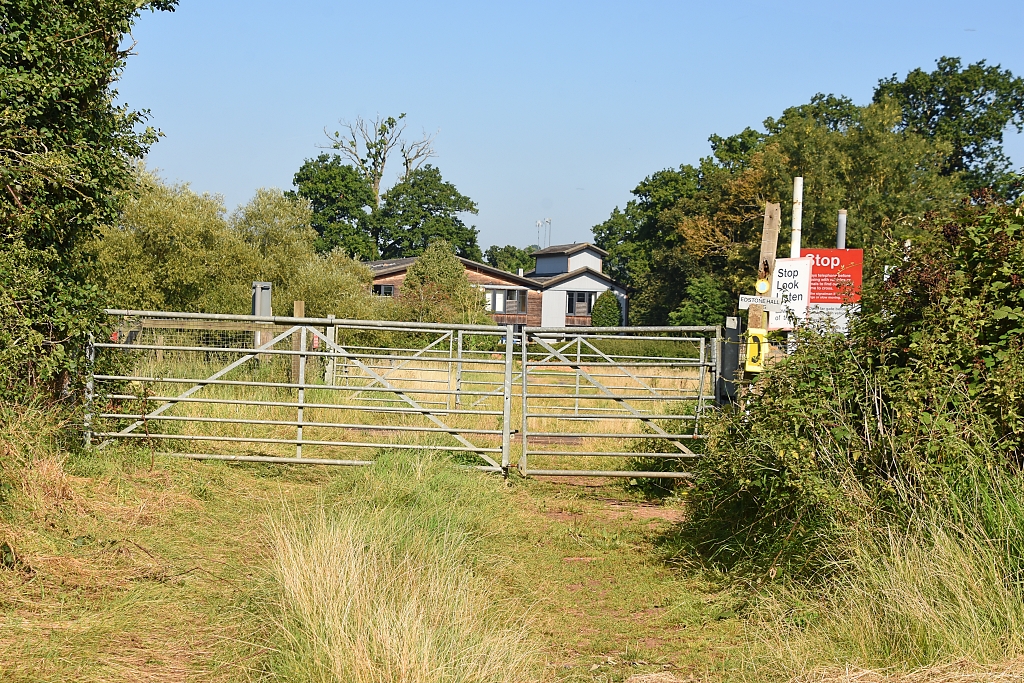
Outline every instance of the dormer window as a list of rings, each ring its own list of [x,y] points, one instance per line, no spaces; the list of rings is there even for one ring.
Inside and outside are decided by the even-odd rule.
[[[543,277],[551,277],[573,272],[583,269],[589,269],[599,273],[603,272],[603,258],[607,256],[607,252],[589,243],[576,243],[563,245],[555,245],[533,252],[532,255],[535,259],[536,266],[533,275]]]

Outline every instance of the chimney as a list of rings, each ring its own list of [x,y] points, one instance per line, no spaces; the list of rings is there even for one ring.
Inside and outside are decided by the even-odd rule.
[[[520,267],[519,269],[518,267],[518,276],[523,277],[524,275],[524,269]]]

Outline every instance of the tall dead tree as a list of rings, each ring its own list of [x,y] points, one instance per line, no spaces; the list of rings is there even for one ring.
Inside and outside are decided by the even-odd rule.
[[[331,147],[339,152],[358,168],[371,185],[374,195],[375,209],[380,207],[381,183],[389,157],[397,146],[403,158],[406,178],[429,158],[435,156],[432,145],[434,137],[424,133],[423,137],[411,142],[402,139],[405,128],[403,121],[407,114],[403,113],[396,117],[383,117],[379,115],[370,122],[358,116],[353,122],[341,121],[344,131],[324,132],[331,141]]]

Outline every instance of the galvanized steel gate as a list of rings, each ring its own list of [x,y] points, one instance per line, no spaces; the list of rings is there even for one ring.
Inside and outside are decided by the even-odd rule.
[[[526,369],[521,378],[521,452],[518,469],[525,475],[685,478],[692,475],[679,469],[688,459],[695,458],[694,444],[706,436],[701,429],[701,417],[714,402],[720,371],[721,332],[717,327],[652,327],[644,328],[570,328],[558,330],[531,327],[524,330],[527,343],[522,346],[520,366]],[[585,466],[580,463],[627,458],[627,466],[618,468]],[[648,469],[636,469],[638,464],[648,465]]]
[[[142,441],[162,453],[186,458],[368,466],[380,449],[443,450],[482,470],[508,472],[516,449],[523,474],[645,476],[650,472],[617,468],[535,467],[580,458],[678,458],[695,457],[690,445],[700,438],[700,415],[710,406],[718,373],[718,328],[607,328],[527,329],[517,334],[511,326],[459,326],[312,318],[241,316],[109,310],[116,323],[111,339],[95,342],[90,352],[94,367],[88,386],[87,443],[104,447],[117,441]],[[580,446],[574,450],[551,448],[552,443]],[[658,477],[688,476],[680,472],[657,472]]]

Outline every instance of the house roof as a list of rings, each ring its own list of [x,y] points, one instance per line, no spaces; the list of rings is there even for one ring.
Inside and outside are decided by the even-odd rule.
[[[468,268],[472,268],[494,276],[504,278],[517,283],[530,287],[535,287],[537,282],[526,277],[510,273],[483,263],[460,257],[456,257]]]
[[[535,271],[519,276],[493,267],[489,265],[461,257],[457,257],[467,269],[471,269],[486,273],[536,290],[544,290],[583,275],[589,275],[605,282],[612,286],[623,289],[621,285],[605,274],[585,266],[567,273],[552,275],[536,275]],[[416,261],[418,257],[407,257],[394,259],[364,262],[370,269],[374,278],[386,276],[405,271]],[[588,247],[593,246],[586,243],[578,245],[560,245]]]
[[[608,252],[590,243],[585,242],[569,244],[554,245],[532,252],[530,256],[565,255],[571,255],[587,249],[594,251],[604,257],[608,255]]]
[[[407,257],[403,258],[391,259],[363,262],[371,271],[374,276],[386,275],[407,270],[410,265],[416,261],[417,257]]]
[[[537,276],[533,272],[525,274],[527,278],[541,285],[541,289],[546,289],[583,275],[589,275],[605,282],[612,286],[623,289],[622,286],[606,275],[588,267],[582,267],[567,273],[548,276]]]
[[[363,262],[371,271],[375,278],[394,274],[406,271],[419,257],[405,257],[402,258]],[[534,288],[538,287],[538,281],[516,275],[493,267],[489,265],[461,257],[457,257],[467,268],[479,271],[517,283],[527,287]]]

